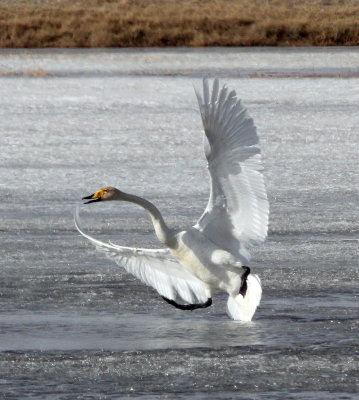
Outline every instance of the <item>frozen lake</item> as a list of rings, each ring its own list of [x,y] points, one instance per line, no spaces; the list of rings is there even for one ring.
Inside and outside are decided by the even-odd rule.
[[[0,399],[120,399],[124,398],[145,399],[357,399],[359,383],[359,287],[358,256],[359,234],[359,182],[358,167],[359,131],[359,48],[323,49],[73,50],[1,50],[0,55],[0,213],[1,217],[0,300]],[[226,294],[215,295],[213,307],[188,313],[170,307],[157,294],[105,258],[75,231],[72,212],[82,197],[108,184],[149,199],[159,207],[171,228],[194,224],[207,204],[209,185],[202,147],[202,125],[192,85],[200,85],[202,75],[219,76],[222,82],[235,89],[254,119],[260,138],[271,210],[268,240],[254,251],[251,265],[261,278],[264,290],[261,304],[252,323],[235,323],[225,314]],[[146,212],[131,204],[110,204],[81,207],[84,225],[94,236],[130,246],[159,247]]]

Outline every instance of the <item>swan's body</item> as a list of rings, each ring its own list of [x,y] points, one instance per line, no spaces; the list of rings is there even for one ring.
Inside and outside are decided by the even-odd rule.
[[[184,230],[175,230],[168,227],[158,209],[146,199],[122,192],[115,188],[107,187],[85,198],[90,202],[116,200],[133,202],[147,210],[152,220],[157,237],[168,248],[156,250],[130,248],[102,242],[84,233],[79,224],[78,209],[74,220],[80,233],[96,244],[100,249],[104,250],[128,271],[132,273],[145,283],[155,288],[167,302],[179,308],[186,309],[203,308],[212,305],[212,294],[219,289],[228,293],[227,313],[234,319],[250,321],[260,301],[262,291],[259,278],[255,275],[249,273],[249,268],[244,266],[248,262],[250,246],[263,242],[267,234],[269,208],[261,170],[260,152],[257,146],[258,139],[252,119],[248,117],[246,110],[237,99],[234,91],[229,92],[225,86],[219,91],[218,80],[214,81],[213,90],[210,97],[207,80],[204,80],[204,99],[197,92],[205,133],[205,152],[211,177],[211,194],[206,210],[196,225]],[[177,298],[193,304],[183,305],[176,303]]]

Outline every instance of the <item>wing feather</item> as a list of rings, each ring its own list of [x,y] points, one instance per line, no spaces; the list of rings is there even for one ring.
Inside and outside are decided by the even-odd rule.
[[[180,298],[188,303],[205,302],[207,298],[204,287],[200,280],[182,267],[171,255],[167,249],[152,249],[134,248],[116,245],[110,242],[108,243],[103,242],[85,233],[80,223],[79,210],[78,206],[75,211],[75,225],[80,234],[94,244],[98,250],[104,252],[107,256],[147,285],[152,287],[157,290],[159,294],[173,300]]]
[[[212,92],[210,95],[208,81],[203,79],[203,100],[200,93],[196,91],[205,133],[204,148],[211,180],[211,191],[209,200],[205,210],[195,227],[216,244],[240,258],[243,262],[247,262],[249,258],[249,248],[264,241],[267,236],[269,208],[263,177],[260,150],[258,146],[259,141],[253,121],[249,116],[245,108],[237,98],[235,90],[229,91],[224,85],[220,90],[218,80],[214,80]]]

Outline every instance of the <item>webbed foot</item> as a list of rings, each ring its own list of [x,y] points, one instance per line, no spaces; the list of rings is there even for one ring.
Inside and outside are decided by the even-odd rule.
[[[166,302],[179,309],[184,310],[188,310],[192,311],[195,309],[202,308],[206,308],[212,305],[212,298],[208,298],[206,302],[204,303],[195,304],[191,304],[185,305],[177,303],[173,300],[167,298],[163,296],[162,297]]]
[[[250,268],[246,266],[242,266],[242,268],[246,271],[242,274],[241,279],[241,284],[239,292],[243,297],[244,298],[246,294],[247,290],[247,278],[250,273]]]

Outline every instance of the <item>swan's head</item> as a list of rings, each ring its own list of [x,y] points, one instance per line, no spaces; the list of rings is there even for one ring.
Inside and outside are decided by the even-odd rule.
[[[81,198],[84,200],[91,199],[91,200],[83,204],[88,204],[94,202],[103,201],[118,200],[119,198],[120,191],[113,187],[104,187],[93,194],[89,196]]]

